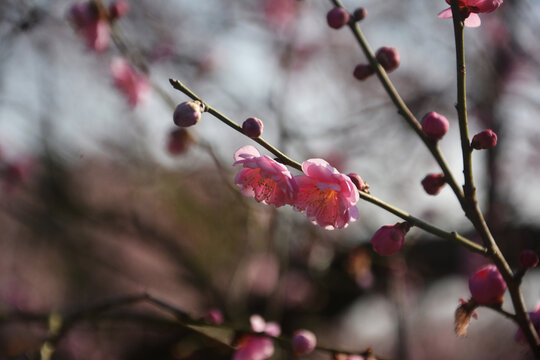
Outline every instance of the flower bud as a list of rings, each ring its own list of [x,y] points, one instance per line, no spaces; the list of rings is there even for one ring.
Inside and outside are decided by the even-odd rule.
[[[384,256],[392,255],[398,252],[403,246],[405,240],[405,236],[411,226],[407,223],[399,222],[394,225],[385,225],[378,229],[372,237],[370,241],[373,247],[373,250],[378,254]]]
[[[520,255],[520,263],[524,269],[528,269],[533,268],[537,266],[539,262],[539,258],[537,254],[532,250],[524,250]]]
[[[354,173],[349,173],[348,176],[359,191],[366,191],[369,189],[369,185],[365,183],[361,177],[358,174]]]
[[[442,115],[435,112],[428,112],[422,119],[422,129],[425,135],[432,140],[438,141],[448,132],[449,128],[449,123],[446,117]]]
[[[375,72],[372,66],[368,64],[360,64],[355,67],[353,74],[356,79],[360,80],[364,80],[368,78],[370,76],[375,73]]]
[[[109,16],[110,20],[115,20],[125,15],[129,10],[129,3],[125,0],[117,0],[113,2],[112,2],[109,7]]]
[[[223,315],[222,313],[219,309],[213,308],[208,311],[209,312],[205,315],[204,319],[207,323],[217,325],[219,325],[223,323]]]
[[[263,132],[263,122],[259,119],[254,117],[250,117],[243,122],[242,127],[243,133],[247,136],[251,138],[257,138],[261,136]]]
[[[486,129],[476,134],[473,138],[471,144],[472,148],[478,150],[485,149],[489,149],[495,147],[497,143],[497,135],[490,129]]]
[[[305,355],[311,353],[315,349],[317,341],[316,337],[314,333],[308,330],[298,330],[293,334],[292,341],[292,346],[294,354],[298,356]]]
[[[432,195],[437,195],[441,190],[444,185],[445,185],[446,181],[443,173],[439,173],[441,174],[428,174],[421,182],[422,185],[427,194]]]
[[[332,9],[327,13],[327,22],[330,27],[334,29],[338,29],[342,27],[348,23],[350,17],[348,12],[344,9],[339,7],[336,7]]]
[[[377,60],[380,64],[387,72],[391,72],[399,67],[400,63],[400,57],[398,52],[396,48],[390,47],[382,47],[377,51],[375,55]]]
[[[167,147],[168,152],[172,155],[178,155],[184,153],[194,141],[193,137],[189,133],[185,128],[176,128],[171,131],[168,138]]]
[[[469,287],[473,300],[480,304],[495,304],[502,303],[502,299],[507,286],[503,278],[495,265],[487,265],[480,269],[469,278]]]
[[[363,20],[367,15],[367,11],[365,8],[361,7],[358,7],[353,13],[353,17],[356,22]]]
[[[176,125],[182,127],[188,127],[196,124],[200,120],[203,110],[202,104],[198,101],[188,101],[182,103],[177,106],[174,112],[173,116],[173,120]]]

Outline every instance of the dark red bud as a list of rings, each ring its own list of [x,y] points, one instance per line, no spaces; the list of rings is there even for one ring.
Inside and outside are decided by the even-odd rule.
[[[356,22],[363,20],[367,15],[367,11],[365,8],[361,7],[358,7],[353,13],[353,17]]]
[[[375,55],[377,60],[380,64],[387,72],[391,72],[399,67],[400,63],[400,57],[398,52],[396,48],[390,47],[382,47],[377,51]]]
[[[251,138],[257,138],[261,136],[263,132],[263,122],[259,119],[254,117],[250,117],[243,122],[242,127],[243,133],[247,136]]]
[[[471,147],[477,150],[485,149],[489,149],[495,147],[497,143],[497,135],[490,129],[486,129],[476,134],[473,138],[471,143]]]
[[[327,22],[330,27],[334,29],[338,29],[342,27],[348,23],[350,16],[348,12],[344,9],[339,7],[336,7],[332,9],[327,13]]]
[[[527,269],[536,267],[537,266],[539,262],[539,258],[537,254],[532,250],[524,250],[520,255],[519,259],[521,264],[523,268]]]
[[[422,185],[425,191],[430,195],[437,195],[445,184],[446,183],[445,178],[443,173],[439,173],[441,174],[428,174],[421,182]]]
[[[370,76],[375,73],[375,72],[372,66],[368,64],[360,64],[355,67],[353,74],[356,79],[361,80],[361,81],[366,79]]]

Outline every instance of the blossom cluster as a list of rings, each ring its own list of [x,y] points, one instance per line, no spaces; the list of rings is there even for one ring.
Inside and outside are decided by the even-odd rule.
[[[277,207],[288,205],[307,216],[313,223],[330,230],[337,228],[344,228],[358,219],[358,211],[356,204],[359,199],[358,189],[349,176],[341,173],[323,159],[309,159],[302,163],[303,175],[293,176],[286,166],[265,155],[261,156],[257,149],[249,145],[241,148],[234,154],[234,165],[243,167],[237,175],[235,181],[244,195],[255,198],[256,201]]]

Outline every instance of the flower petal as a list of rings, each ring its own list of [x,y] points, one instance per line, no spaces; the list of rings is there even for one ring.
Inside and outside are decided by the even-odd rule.
[[[481,25],[481,21],[479,15],[474,13],[472,13],[465,19],[464,24],[467,27],[473,28],[478,27]]]
[[[439,19],[440,18],[452,18],[452,12],[451,8],[448,8],[442,11],[437,15]]]

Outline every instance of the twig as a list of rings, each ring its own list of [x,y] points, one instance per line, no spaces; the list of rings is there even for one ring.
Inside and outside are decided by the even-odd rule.
[[[456,233],[447,232],[415,217],[402,210],[395,207],[369,194],[359,191],[360,198],[378,206],[382,208],[428,232],[443,238],[456,242],[477,253],[486,255],[487,251],[484,247],[473,242]],[[192,99],[204,103],[205,110],[232,128],[242,133],[242,128],[233,121],[209,105],[200,97],[179,81],[171,79],[169,81],[174,88],[184,93]],[[262,145],[280,159],[282,163],[289,165],[297,170],[301,170],[300,163],[290,158],[278,150],[273,146],[261,138],[252,139]]]

